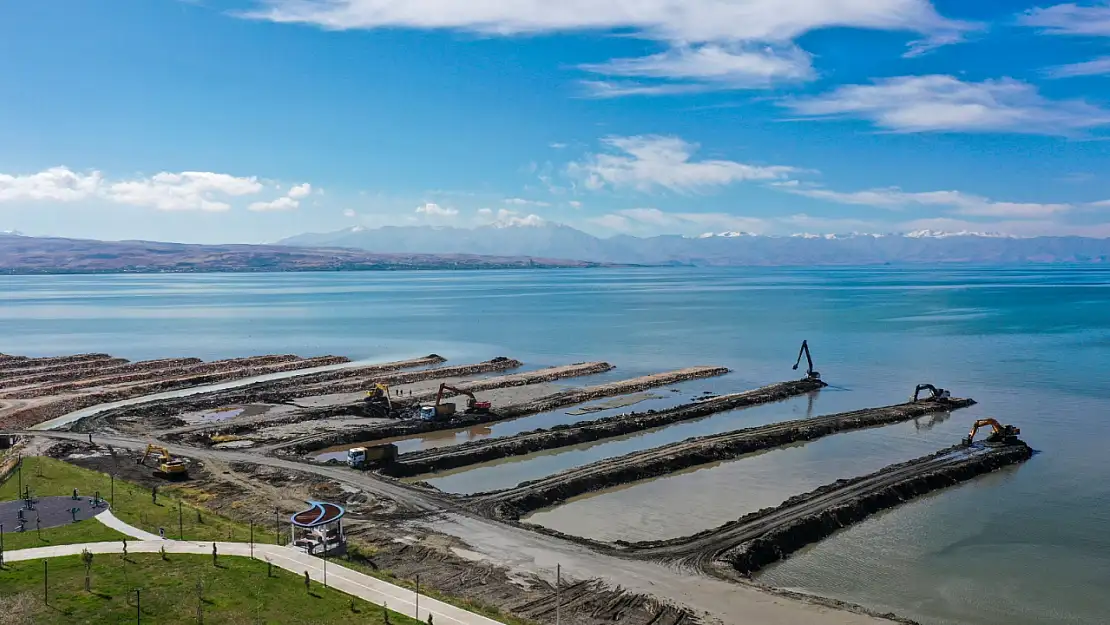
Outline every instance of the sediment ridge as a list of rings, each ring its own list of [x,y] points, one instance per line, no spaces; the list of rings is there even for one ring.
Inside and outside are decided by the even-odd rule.
[[[88,407],[144,395],[262,375],[350,362],[346,357],[326,356],[286,361],[288,356],[261,356],[256,359],[246,358],[207,364],[212,370],[201,374],[142,383],[111,390],[43,400],[24,400],[26,405],[5,410],[0,419],[0,427],[11,429],[22,429]],[[241,366],[231,368],[223,368],[233,362]],[[256,366],[255,362],[263,363]]]
[[[107,376],[121,376],[135,373],[153,371],[167,371],[177,367],[183,367],[204,363],[200,358],[178,358],[135,362],[131,362],[121,359],[121,363],[113,365],[105,365],[106,361],[85,365],[71,366],[62,371],[51,373],[29,373],[18,376],[0,379],[0,389],[9,389],[36,384],[49,383],[61,383],[82,380],[102,379]]]
[[[464,443],[450,447],[402,454],[396,462],[383,468],[382,472],[393,477],[403,478],[453,469],[512,456],[517,456],[612,438],[703,417],[720,412],[782,400],[794,396],[816,391],[825,386],[820,380],[808,379],[779,383],[744,392],[721,396],[659,411],[634,412],[610,417],[531,431],[512,436]]]
[[[302,440],[277,447],[289,453],[304,454],[329,447],[368,441],[418,435],[436,431],[464,428],[521,417],[595,399],[624,394],[674,383],[723,374],[729,370],[721,367],[694,367],[659,374],[655,374],[599,385],[572,389],[548,395],[535,400],[515,405],[496,407],[489,414],[462,414],[448,420],[430,421],[411,419],[388,425],[336,433],[317,438]],[[530,372],[537,382],[551,381],[554,377],[540,375],[544,370]],[[582,363],[588,367],[612,367],[607,363]]]
[[[518,520],[523,516],[537,510],[553,506],[583,494],[645,479],[657,477],[707,463],[734,459],[744,455],[801,441],[812,440],[840,432],[896,423],[937,412],[944,412],[973,405],[975,400],[954,398],[947,401],[923,401],[835,414],[793,421],[782,422],[715,435],[693,438],[677,443],[604,460],[572,469],[544,478],[523,483],[514,488],[471,497],[472,506],[481,513],[496,519]]]
[[[13,369],[33,368],[111,360],[123,360],[114,358],[112,355],[103,353],[90,353],[73,355],[50,357],[32,358],[20,356],[13,356],[7,361],[0,361],[0,375],[5,375]]]
[[[954,461],[945,461],[952,455],[961,453],[959,448],[944,450],[937,455],[886,468],[868,476],[838,483],[835,488],[843,492],[848,485],[852,497],[849,501],[832,500],[818,511],[792,516],[784,522],[762,532],[758,537],[746,540],[716,556],[741,575],[749,576],[768,565],[783,559],[806,546],[824,539],[839,530],[857,523],[880,511],[888,509],[935,491],[953,486],[1010,465],[1021,463],[1032,457],[1033,451],[1024,443],[998,448],[990,448],[965,455]],[[745,525],[763,525],[769,518],[786,515],[801,506],[796,502],[827,498],[829,493],[817,492],[796,497],[759,518],[739,522],[737,530]],[[903,475],[905,467],[913,471]],[[742,532],[734,531],[734,535],[742,537]]]

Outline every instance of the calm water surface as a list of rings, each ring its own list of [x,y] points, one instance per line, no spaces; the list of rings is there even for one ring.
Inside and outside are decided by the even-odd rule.
[[[335,354],[384,360],[438,353],[458,362],[508,355],[539,367],[601,358],[617,364],[622,378],[702,363],[730,366],[736,389],[787,379],[800,339],[809,339],[823,377],[837,388],[820,394],[813,408],[822,412],[903,401],[916,383],[928,381],[975,397],[982,403],[926,430],[907,425],[842,435],[590,497],[562,507],[566,528],[598,535],[619,531],[659,537],[710,526],[835,478],[856,474],[954,442],[975,417],[992,415],[1023,428],[1023,437],[1042,453],[1026,464],[911,503],[844,531],[761,575],[764,582],[852,601],[933,624],[1013,625],[1110,623],[1110,466],[1105,457],[1110,435],[1110,271],[1094,267],[981,269],[944,267],[912,269],[693,269],[524,272],[125,276],[0,277],[0,352],[42,355],[103,351],[134,359],[185,356],[223,358],[258,353]],[[623,453],[646,442],[713,431],[720,426],[802,415],[809,407],[796,402],[734,413],[561,454],[558,463],[587,461],[589,453]],[[493,467],[497,483],[517,482],[545,469],[529,458]],[[484,481],[464,473],[441,479]],[[541,513],[557,524],[558,509]]]

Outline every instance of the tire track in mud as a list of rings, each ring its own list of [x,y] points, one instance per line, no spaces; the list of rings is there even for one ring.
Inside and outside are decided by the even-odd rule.
[[[821,381],[807,378],[802,380],[779,383],[744,392],[711,398],[659,411],[635,412],[545,429],[540,429],[511,436],[464,443],[454,446],[410,453],[401,455],[396,462],[383,468],[382,472],[393,477],[404,478],[459,468],[507,457],[523,455],[616,437],[700,418],[717,413],[786,399],[795,396],[816,391],[826,385]]]
[[[515,521],[536,510],[554,506],[574,497],[624,484],[669,474],[692,467],[719,461],[734,459],[744,455],[801,441],[813,440],[840,432],[897,423],[938,412],[945,412],[973,405],[975,400],[954,398],[947,401],[922,401],[783,422],[690,439],[677,443],[611,458],[568,470],[545,478],[522,483],[514,488],[470,497],[471,507],[479,513],[495,519]]]

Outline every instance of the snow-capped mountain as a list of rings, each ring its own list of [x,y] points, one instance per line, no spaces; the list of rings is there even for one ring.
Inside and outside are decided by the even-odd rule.
[[[424,253],[529,256],[613,263],[652,264],[688,264],[708,266],[745,265],[841,265],[955,262],[978,263],[1063,262],[1110,262],[1110,240],[1075,237],[1041,237],[1021,238],[994,233],[922,231],[903,233],[800,234],[789,236],[765,236],[742,232],[720,232],[691,237],[670,235],[642,238],[624,235],[602,239],[573,228],[538,218],[504,220],[472,229],[447,227],[387,227],[376,229],[351,228],[329,233],[299,235],[279,242],[284,245],[319,247],[348,247],[383,253]]]

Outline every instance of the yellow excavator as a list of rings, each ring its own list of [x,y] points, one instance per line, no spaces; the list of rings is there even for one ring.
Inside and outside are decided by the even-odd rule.
[[[986,418],[975,422],[970,432],[965,440],[965,444],[971,445],[980,428],[988,427],[992,427],[992,433],[986,438],[984,442],[989,445],[1008,445],[1017,442],[1020,429],[1012,425],[1003,425],[993,418]]]
[[[178,479],[187,477],[188,473],[188,469],[183,459],[172,457],[169,452],[165,447],[148,443],[144,454],[137,464],[145,465],[146,459],[153,454],[157,454],[158,462],[158,466],[154,473],[156,476],[171,479]]]

